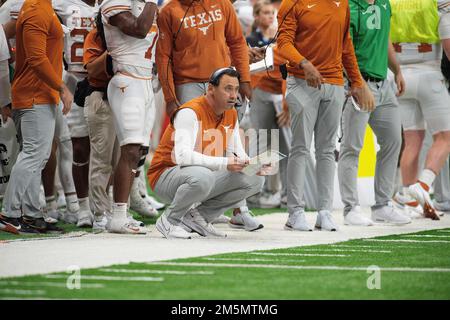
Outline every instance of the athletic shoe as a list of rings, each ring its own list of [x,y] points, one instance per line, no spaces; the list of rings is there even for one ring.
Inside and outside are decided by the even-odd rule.
[[[297,212],[293,214],[289,214],[288,220],[287,221],[284,227],[285,230],[294,231],[312,231],[312,229],[307,223],[305,214],[302,210],[301,212]]]
[[[46,223],[53,224],[55,224],[59,221],[55,218],[54,218],[48,214],[50,213],[45,209],[41,210],[42,214],[44,219]]]
[[[28,226],[21,221],[21,218],[10,218],[2,214],[0,214],[0,230],[14,234],[19,234],[23,235],[30,234],[39,234],[40,232]]]
[[[107,226],[109,232],[113,233],[126,234],[146,234],[147,232],[145,229],[132,223],[129,219],[123,218],[115,218],[113,217],[110,222]]]
[[[408,191],[409,195],[418,201],[423,208],[423,214],[425,218],[429,218],[433,220],[440,220],[433,205],[429,194],[427,190],[425,190],[424,186],[422,183],[418,182],[408,187]]]
[[[93,233],[99,233],[107,231],[108,226],[109,228],[109,223],[112,218],[112,214],[107,212],[106,212],[101,215],[94,215],[94,219],[93,223],[92,228]]]
[[[78,214],[78,218],[77,227],[86,228],[91,228],[93,225],[94,216],[90,210],[80,210]]]
[[[152,207],[157,210],[162,210],[165,206],[165,204],[158,202],[155,198],[148,195],[147,190],[145,178],[145,174],[140,174],[139,177],[135,178],[135,181],[137,178],[138,182],[138,190],[140,195],[143,199],[146,202]]]
[[[143,199],[139,193],[139,191],[135,183],[134,183],[130,193],[130,208],[141,216],[146,217],[154,218],[158,216],[158,211],[150,205]]]
[[[370,219],[365,217],[361,211],[361,207],[359,206],[354,206],[344,217],[344,224],[346,225],[361,226],[372,226],[374,222]]]
[[[371,216],[373,221],[389,223],[399,225],[407,224],[411,223],[411,218],[399,212],[392,204],[393,203],[389,203],[386,205],[376,209],[372,209],[372,214]]]
[[[197,209],[190,209],[183,218],[183,223],[195,232],[205,237],[219,237],[223,238],[227,236],[226,234],[220,231],[213,227],[212,223],[207,223],[203,216],[199,213]]]
[[[211,222],[214,224],[225,224],[229,223],[230,219],[230,218],[226,216],[223,214],[222,214],[213,221]]]
[[[57,208],[60,209],[66,207],[66,201],[65,196],[63,192],[58,192],[57,204]]]
[[[59,234],[64,233],[64,230],[60,228],[53,224],[47,224],[43,218],[36,218],[24,216],[22,218],[23,223],[27,225],[27,226],[36,230],[40,233]]]
[[[406,215],[412,218],[413,219],[423,218],[423,210],[419,202],[410,196],[398,192],[394,195],[393,199],[393,203],[395,207],[400,210]]]
[[[145,226],[144,222],[134,219],[132,215],[128,212],[127,213],[127,218],[130,223],[135,226],[141,227],[145,227]]]
[[[62,217],[62,221],[69,224],[77,224],[78,222],[78,217],[79,211],[71,212],[73,211],[66,210],[63,215]]]
[[[315,226],[316,229],[330,231],[338,231],[338,227],[337,226],[333,220],[331,213],[329,210],[320,210],[318,213]]]
[[[187,239],[191,239],[191,234],[187,232],[182,228],[179,226],[174,225],[169,222],[164,213],[157,219],[156,224],[156,228],[164,237],[168,239],[173,238]]]
[[[241,207],[239,212],[235,214],[234,213],[229,222],[229,226],[233,228],[237,228],[244,229],[247,231],[255,231],[264,227],[253,215],[253,213],[245,207]]]
[[[258,195],[253,196],[249,198],[248,199],[248,203],[251,207],[262,208],[276,208],[280,206],[281,199],[280,198],[280,193],[274,193],[274,194],[267,192],[263,192]]]

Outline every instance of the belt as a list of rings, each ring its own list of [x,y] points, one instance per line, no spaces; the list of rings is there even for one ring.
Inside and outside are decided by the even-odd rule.
[[[372,77],[366,74],[362,74],[363,79],[367,82],[381,82],[385,80],[385,79],[374,77]]]
[[[417,50],[419,53],[423,53],[432,52],[433,50],[432,44],[425,43],[421,43],[421,44],[417,46]],[[393,43],[394,48],[396,52],[401,53],[402,51],[402,47],[400,43]]]

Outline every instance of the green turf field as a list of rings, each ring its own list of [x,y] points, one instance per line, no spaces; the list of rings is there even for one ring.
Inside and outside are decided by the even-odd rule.
[[[450,299],[450,228],[416,233],[347,241],[330,245],[316,245],[274,250],[257,251],[175,260],[149,264],[137,263],[110,266],[102,268],[81,270],[80,289],[68,289],[66,285],[78,286],[77,278],[71,274],[65,273],[0,279],[0,298],[101,299]],[[377,266],[380,271],[367,271],[368,266]]]

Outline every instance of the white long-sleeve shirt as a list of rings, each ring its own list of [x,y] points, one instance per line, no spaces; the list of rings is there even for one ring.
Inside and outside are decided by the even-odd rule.
[[[195,112],[192,109],[186,108],[178,112],[174,120],[175,137],[174,138],[174,151],[176,163],[181,166],[200,165],[211,169],[212,170],[226,170],[228,162],[227,157],[222,157],[208,156],[195,151],[195,147],[199,128],[199,121]],[[241,160],[249,159],[243,147],[239,132],[239,124],[237,120],[232,136],[226,148],[226,156],[234,156],[234,152]]]

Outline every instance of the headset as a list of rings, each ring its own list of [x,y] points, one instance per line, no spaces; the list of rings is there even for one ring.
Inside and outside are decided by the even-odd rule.
[[[240,81],[240,75],[237,70],[234,69],[230,67],[223,67],[225,68],[220,68],[213,72],[213,73],[210,77],[208,82],[214,86],[218,86],[220,81],[220,78],[225,74],[228,72],[232,73],[236,73],[237,75],[238,80]]]

